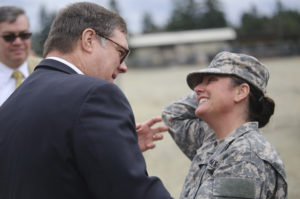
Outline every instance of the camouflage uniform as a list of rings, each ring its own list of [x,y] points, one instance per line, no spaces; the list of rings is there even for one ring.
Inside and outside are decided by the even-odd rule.
[[[265,199],[269,198],[275,199],[282,199],[287,198],[287,185],[285,172],[283,163],[275,149],[263,136],[258,127],[258,122],[248,122],[237,128],[222,140],[217,140],[215,133],[207,124],[195,115],[195,110],[197,106],[196,99],[196,94],[193,93],[183,98],[182,98],[166,107],[163,111],[163,119],[169,128],[169,132],[179,147],[192,162],[189,172],[186,178],[180,198],[196,199],[229,198]],[[266,88],[266,82],[262,82],[252,79],[258,83],[258,87],[262,90]],[[196,85],[190,82],[190,87],[192,88]],[[258,75],[267,76],[263,72]],[[196,77],[192,81],[198,81]]]
[[[180,198],[198,199],[227,198],[247,198],[251,199],[270,198],[274,198],[283,199],[287,197],[287,185],[283,162],[280,159],[278,154],[271,144],[264,138],[259,130],[256,122],[250,122],[241,126],[234,131],[222,141],[218,141],[212,129],[203,121],[196,117],[194,113],[197,106],[195,94],[191,94],[179,100],[166,107],[163,112],[163,120],[169,127],[169,131],[176,143],[192,162],[189,172],[186,178]]]

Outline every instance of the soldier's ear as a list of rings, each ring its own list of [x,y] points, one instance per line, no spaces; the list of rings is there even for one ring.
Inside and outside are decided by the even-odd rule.
[[[250,87],[247,83],[243,83],[240,85],[235,87],[235,95],[234,100],[235,102],[239,102],[245,100],[248,96],[250,92]]]

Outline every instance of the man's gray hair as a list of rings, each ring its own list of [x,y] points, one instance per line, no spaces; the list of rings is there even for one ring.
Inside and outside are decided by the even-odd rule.
[[[0,23],[7,21],[10,23],[11,23],[15,22],[18,17],[18,16],[23,15],[25,15],[25,11],[21,8],[13,6],[0,6]]]
[[[112,36],[113,31],[117,28],[126,35],[127,33],[127,27],[125,22],[123,18],[118,14],[114,12],[110,11],[99,5],[94,3],[88,2],[82,2],[78,3],[74,3],[59,12],[53,22],[47,39],[45,43],[44,48],[43,56],[45,57],[49,52],[53,50],[57,50],[62,53],[68,53],[72,51],[76,43],[85,29],[89,28],[94,29],[96,33],[105,37],[109,37]]]

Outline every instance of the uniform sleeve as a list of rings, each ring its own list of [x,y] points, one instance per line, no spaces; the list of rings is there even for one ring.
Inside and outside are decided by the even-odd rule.
[[[198,118],[195,114],[195,110],[197,106],[196,97],[194,92],[172,103],[163,109],[162,116],[164,122],[169,128],[169,132],[172,137],[176,143],[183,152],[188,158],[192,160],[197,150],[202,144],[204,140],[206,135],[214,132],[208,125],[208,124]]]
[[[72,143],[78,169],[81,174],[94,198],[105,198],[109,199],[124,198],[136,199],[171,198],[171,197],[159,179],[155,177],[148,177],[144,159],[138,145],[133,113],[127,100],[117,86],[108,83],[101,86],[97,86],[90,92],[82,106],[78,120]]]

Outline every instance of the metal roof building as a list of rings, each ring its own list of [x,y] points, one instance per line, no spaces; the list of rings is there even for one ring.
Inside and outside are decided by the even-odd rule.
[[[232,40],[236,39],[236,32],[231,28],[218,28],[214,29],[204,29],[200,30],[182,31],[172,32],[158,33],[138,35],[132,36],[129,40],[129,45],[133,48],[149,47],[156,46],[172,45],[183,44],[193,43],[214,42],[219,41]]]
[[[169,32],[138,35],[134,35],[129,38],[129,45],[133,52],[127,62],[129,66],[144,67],[159,66],[195,64],[200,64],[209,61],[210,57],[213,56],[222,50],[228,50],[230,42],[236,39],[236,32],[231,28],[218,28],[214,29],[206,29],[186,31]]]

